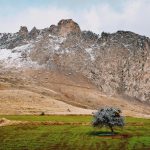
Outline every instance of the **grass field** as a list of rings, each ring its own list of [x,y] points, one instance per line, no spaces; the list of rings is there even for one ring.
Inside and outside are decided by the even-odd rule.
[[[27,124],[0,127],[0,150],[54,150],[52,149],[59,150],[117,150],[131,150],[150,150],[150,119],[145,119],[126,117],[126,126],[122,129],[116,127],[116,135],[113,136],[105,135],[110,130],[106,128],[98,129],[93,128],[89,123],[91,122],[92,118],[91,116],[0,116],[0,119],[4,117],[10,120],[28,121],[30,122]],[[32,122],[46,122],[44,121],[64,122],[65,125],[45,125],[35,124],[29,123]],[[65,123],[73,123],[71,122],[77,123],[81,122],[86,124],[84,125],[77,125],[79,124],[71,125],[66,125]]]

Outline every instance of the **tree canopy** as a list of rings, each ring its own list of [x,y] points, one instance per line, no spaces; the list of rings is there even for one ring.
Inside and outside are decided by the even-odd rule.
[[[113,133],[113,127],[116,126],[123,127],[124,125],[124,117],[120,115],[121,111],[120,109],[111,107],[107,107],[99,109],[95,114],[94,112],[94,118],[92,124],[95,127],[101,127],[106,126],[110,128]]]

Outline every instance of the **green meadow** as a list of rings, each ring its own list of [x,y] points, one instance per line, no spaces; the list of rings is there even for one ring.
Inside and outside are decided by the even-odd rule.
[[[29,122],[26,124],[13,125],[0,127],[0,150],[54,150],[52,149],[59,150],[117,150],[150,150],[150,119],[146,119],[126,117],[126,124],[124,128],[115,128],[115,135],[109,135],[109,129],[105,128],[98,129],[91,126],[90,123],[92,120],[92,116],[66,116],[52,115],[50,116],[0,116],[0,118],[6,118],[10,120],[27,121]],[[64,122],[64,124],[58,124],[53,125],[45,124],[39,124],[42,122],[48,122],[46,121],[57,122]],[[68,124],[73,123],[75,124]],[[77,124],[82,123],[84,124]]]

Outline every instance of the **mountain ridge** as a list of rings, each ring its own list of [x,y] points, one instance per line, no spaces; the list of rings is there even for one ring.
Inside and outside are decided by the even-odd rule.
[[[57,25],[52,25],[48,28],[40,30],[35,27],[30,31],[24,26],[20,28],[19,32],[13,34],[9,33],[0,34],[0,60],[1,64],[0,68],[5,70],[16,68],[21,70],[25,68],[36,69],[45,68],[49,70],[58,71],[64,71],[71,75],[74,72],[80,73],[96,86],[100,92],[105,94],[109,96],[117,96],[128,97],[132,99],[137,100],[150,103],[150,39],[147,37],[138,35],[138,34],[128,31],[118,31],[115,33],[108,33],[102,32],[101,36],[90,31],[81,31],[80,26],[71,19],[66,20],[62,19]]]

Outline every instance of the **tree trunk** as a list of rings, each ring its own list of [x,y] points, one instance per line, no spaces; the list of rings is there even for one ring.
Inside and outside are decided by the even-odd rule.
[[[111,130],[112,133],[114,133],[113,128],[112,126],[109,126]]]

